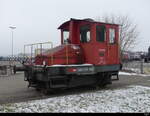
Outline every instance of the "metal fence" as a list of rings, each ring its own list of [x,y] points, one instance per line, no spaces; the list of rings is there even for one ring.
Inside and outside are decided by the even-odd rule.
[[[123,66],[122,70],[126,71],[133,72],[141,74],[150,74],[150,63],[144,63],[144,61],[142,60],[140,61],[133,61],[123,62]]]

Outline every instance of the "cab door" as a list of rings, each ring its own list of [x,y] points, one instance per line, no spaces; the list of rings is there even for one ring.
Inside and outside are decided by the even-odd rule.
[[[106,29],[105,25],[98,24],[97,26],[96,24],[96,33],[95,46],[94,44],[95,50],[95,64],[98,65],[106,65],[107,63],[107,46],[106,33]]]
[[[108,59],[107,57],[108,61],[108,64],[112,65],[113,64],[117,64],[118,62],[118,41],[117,37],[118,39],[117,30],[114,26],[110,26],[107,30],[108,34],[107,33],[108,37],[107,40],[108,38],[107,42],[108,40],[107,44],[108,50]]]
[[[93,54],[94,56],[93,52],[94,48],[93,47],[93,42],[91,41],[93,41],[92,37],[93,39],[93,34],[92,29],[93,31],[92,27],[93,27],[91,24],[87,23],[82,23],[84,24],[80,24],[79,29],[79,35],[80,43],[83,53],[84,59],[84,63],[94,64],[94,60],[93,57],[94,59]]]

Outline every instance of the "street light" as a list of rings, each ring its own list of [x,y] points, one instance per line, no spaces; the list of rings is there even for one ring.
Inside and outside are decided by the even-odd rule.
[[[17,28],[13,26],[8,27],[11,29],[12,35],[12,59],[13,57],[13,30]]]

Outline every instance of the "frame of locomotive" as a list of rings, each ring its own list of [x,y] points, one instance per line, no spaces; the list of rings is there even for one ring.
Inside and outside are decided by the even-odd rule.
[[[24,62],[24,67],[25,81],[29,81],[29,87],[34,87],[38,90],[45,90],[46,92],[52,89],[59,88],[67,88],[88,85],[95,85],[104,86],[112,83],[112,77],[114,74],[117,78],[113,80],[118,80],[118,73],[121,68],[119,45],[119,25],[115,24],[111,24],[99,22],[96,22],[90,19],[81,20],[75,19],[70,19],[70,20],[62,24],[58,29],[62,30],[61,31],[61,46],[63,46],[62,50],[59,54],[63,51],[63,55],[58,58],[53,50],[53,46],[51,42],[41,43],[36,44],[25,45],[24,50],[27,46],[31,46],[31,57],[26,59],[30,59],[31,63]],[[42,55],[42,44],[50,44],[52,53],[47,56]],[[35,54],[33,58],[33,45],[37,46],[40,46],[40,52]],[[68,51],[73,48],[76,49],[80,48],[78,52],[77,50],[74,58],[73,56],[73,52]],[[63,35],[66,33],[68,35]]]

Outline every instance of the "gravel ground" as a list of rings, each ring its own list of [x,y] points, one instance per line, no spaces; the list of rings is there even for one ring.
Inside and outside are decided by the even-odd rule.
[[[36,100],[28,102],[17,103],[13,104],[8,104],[0,106],[0,112],[43,112],[51,112],[55,113],[68,112],[79,112],[83,113],[88,112],[95,112],[93,113],[100,112],[104,112],[123,113],[129,113],[127,112],[134,113],[143,113],[150,112],[150,87],[136,86],[128,86],[128,88],[111,90],[102,90],[94,92],[90,92],[76,95],[69,95],[65,96],[57,97],[41,100]]]

